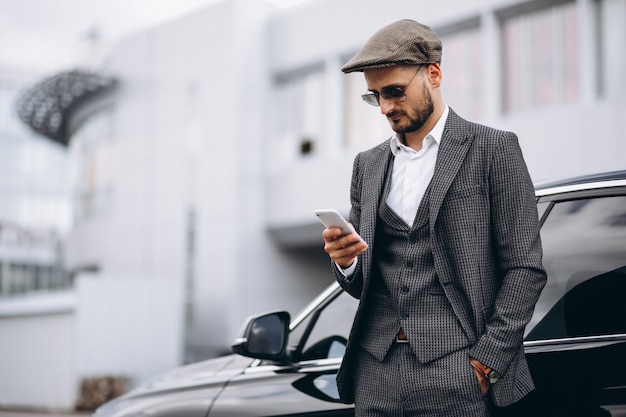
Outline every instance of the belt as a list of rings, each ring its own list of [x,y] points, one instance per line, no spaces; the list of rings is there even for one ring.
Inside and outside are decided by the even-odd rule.
[[[395,339],[395,343],[408,343],[408,340],[404,331],[403,328],[400,328],[399,332],[397,334]]]

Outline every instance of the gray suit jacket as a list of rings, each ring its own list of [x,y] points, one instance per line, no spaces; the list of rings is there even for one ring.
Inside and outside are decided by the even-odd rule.
[[[503,378],[492,386],[490,393],[496,406],[505,406],[519,400],[534,388],[523,352],[523,333],[547,278],[542,263],[542,254],[534,189],[516,137],[513,133],[501,131],[466,121],[450,110],[440,145],[435,171],[430,187],[429,217],[430,237],[436,273],[444,292],[471,343],[470,356],[502,373]],[[342,401],[349,403],[354,401],[352,378],[356,355],[354,343],[367,302],[374,248],[377,214],[391,151],[388,140],[376,147],[359,154],[355,159],[351,187],[351,205],[350,220],[370,247],[360,258],[355,272],[347,279],[334,267],[336,279],[347,292],[361,300],[355,318],[347,348],[337,379]],[[441,342],[441,356],[447,354],[446,347],[449,343]]]

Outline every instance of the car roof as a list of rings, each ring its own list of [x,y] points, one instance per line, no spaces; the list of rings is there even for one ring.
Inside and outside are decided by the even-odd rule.
[[[619,170],[600,173],[590,174],[579,176],[553,181],[539,183],[535,185],[536,195],[540,196],[573,191],[621,186],[626,186],[626,170]]]

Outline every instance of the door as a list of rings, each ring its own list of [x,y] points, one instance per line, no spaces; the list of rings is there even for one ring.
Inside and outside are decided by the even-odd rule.
[[[346,343],[358,302],[346,293],[337,288],[330,296],[320,302],[298,326],[291,331],[289,343],[293,358],[293,365],[281,365],[258,361],[228,384],[211,409],[210,417],[239,416],[278,416],[282,415],[299,416],[353,416],[353,406],[340,403],[335,380],[337,371],[345,350]]]
[[[528,361],[537,389],[525,400],[506,411],[513,415],[585,417],[604,416],[626,416],[626,195],[626,189],[609,191],[606,195],[599,195],[597,191],[552,197],[539,203],[546,208],[541,232],[544,251],[544,265],[548,273],[548,281],[537,305],[534,316],[527,328],[525,343]]]

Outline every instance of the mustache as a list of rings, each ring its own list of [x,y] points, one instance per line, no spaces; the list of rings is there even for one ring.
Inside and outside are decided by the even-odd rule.
[[[393,110],[385,114],[386,117],[391,118],[399,115],[402,114],[402,111],[398,110]]]

